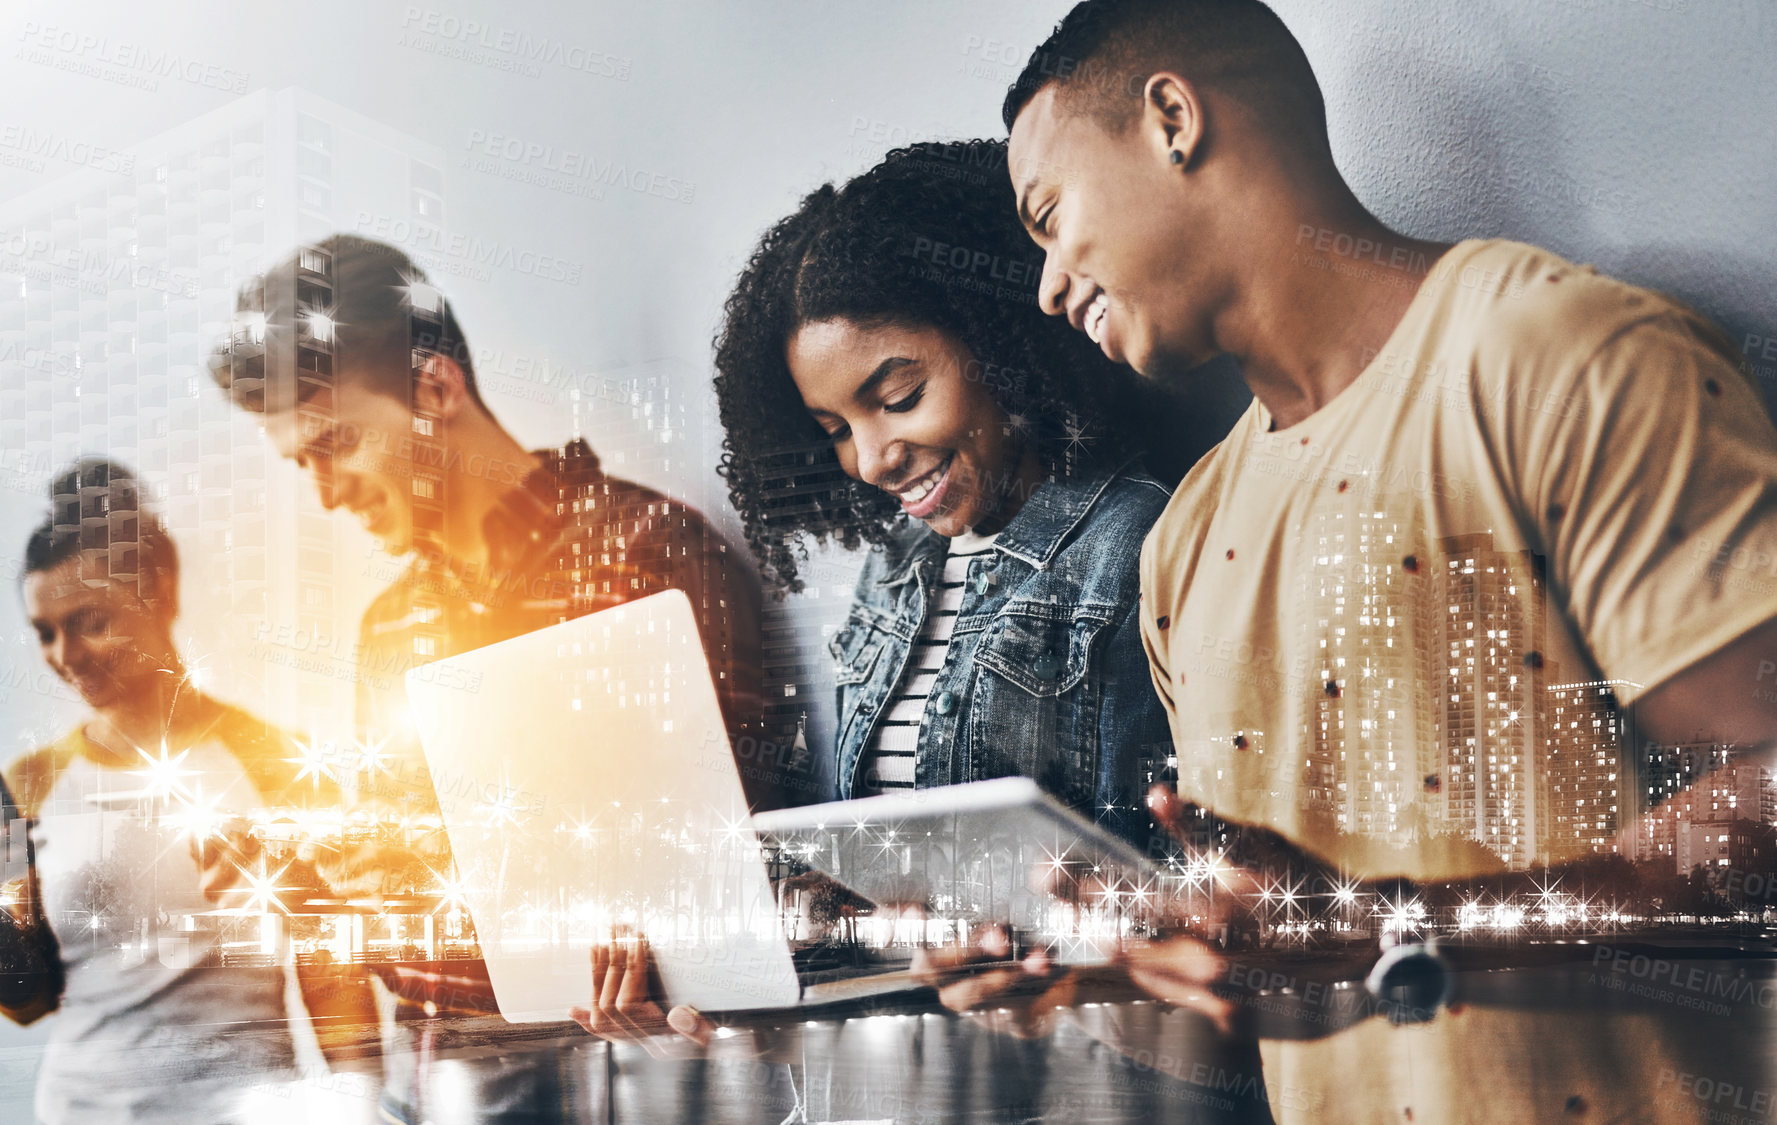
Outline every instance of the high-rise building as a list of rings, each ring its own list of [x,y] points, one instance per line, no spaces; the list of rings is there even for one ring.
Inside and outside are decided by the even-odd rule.
[[[370,217],[419,240],[442,224],[442,151],[299,89],[255,92],[134,146],[128,165],[84,169],[0,205],[0,444],[35,476],[82,453],[102,453],[132,465],[157,492],[170,530],[190,547],[184,559],[210,597],[186,604],[187,625],[265,642],[264,662],[234,661],[212,669],[203,651],[190,653],[198,673],[229,676],[228,693],[305,736],[344,737],[351,728],[357,599],[342,594],[374,586],[362,557],[342,543],[341,529],[294,474],[267,472],[272,453],[250,420],[207,384],[209,348],[228,338],[239,348],[263,345],[263,326],[235,322],[237,286],[291,250]],[[324,261],[309,254],[287,282],[322,309],[329,283]],[[332,359],[323,327],[302,341],[309,377],[324,378]]]
[[[765,741],[783,747],[805,746],[813,756],[797,756],[800,766],[790,774],[790,784],[804,786],[802,799],[829,799],[834,793],[833,763],[819,758],[818,748],[832,746],[835,661],[827,644],[848,615],[860,556],[812,551],[797,567],[803,590],[780,601],[767,594],[763,614],[763,684],[766,718]],[[759,460],[759,470],[764,478],[773,515],[786,519],[843,503],[855,486],[833,463],[828,442],[789,446]]]
[[[1539,683],[1545,674],[1541,657],[1544,589],[1540,559],[1526,551],[1498,551],[1489,533],[1440,540],[1430,575],[1431,593],[1422,604],[1438,699],[1437,766],[1427,772],[1437,830],[1475,840],[1519,870],[1538,861]]]
[[[1636,859],[1670,861],[1677,872],[1684,873],[1698,865],[1750,867],[1753,849],[1770,847],[1769,829],[1777,823],[1777,774],[1754,750],[1715,743],[1693,743],[1667,747],[1649,746],[1642,751],[1641,776],[1647,799],[1634,827],[1633,840]]]
[[[1544,849],[1555,862],[1587,854],[1617,850],[1616,836],[1629,821],[1636,798],[1632,754],[1638,745],[1630,715],[1618,707],[1619,694],[1626,688],[1633,692],[1638,686],[1622,680],[1600,680],[1550,685],[1545,689],[1541,771]]]
[[[1392,847],[1407,847],[1428,836],[1473,840],[1495,853],[1510,867],[1524,869],[1540,861],[1545,846],[1541,685],[1552,673],[1542,661],[1545,594],[1541,560],[1530,552],[1499,550],[1491,533],[1441,538],[1426,555],[1409,528],[1386,512],[1359,505],[1320,512],[1309,529],[1315,570],[1305,597],[1322,649],[1308,730],[1307,799],[1330,809],[1341,831]]]
[[[1327,802],[1342,832],[1399,847],[1407,845],[1427,829],[1421,799],[1437,731],[1423,675],[1425,638],[1413,613],[1415,576],[1402,570],[1401,557],[1410,551],[1403,526],[1385,512],[1360,509],[1319,512],[1312,530],[1315,568],[1308,591],[1312,619],[1323,642],[1310,728],[1307,787],[1310,800]]]

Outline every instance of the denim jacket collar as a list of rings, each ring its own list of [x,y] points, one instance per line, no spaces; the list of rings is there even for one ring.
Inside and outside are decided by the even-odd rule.
[[[1133,456],[1118,464],[1099,466],[1073,478],[1043,481],[1002,531],[993,546],[996,551],[1021,560],[1036,569],[1045,569],[1081,522],[1085,520],[1111,481],[1137,459]],[[886,546],[891,558],[878,585],[891,588],[909,580],[922,560],[943,557],[948,541],[921,527],[922,534],[897,536]]]

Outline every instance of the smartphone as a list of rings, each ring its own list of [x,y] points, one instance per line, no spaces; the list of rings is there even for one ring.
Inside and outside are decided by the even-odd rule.
[[[24,878],[29,868],[27,824],[4,780],[0,778],[0,885]]]

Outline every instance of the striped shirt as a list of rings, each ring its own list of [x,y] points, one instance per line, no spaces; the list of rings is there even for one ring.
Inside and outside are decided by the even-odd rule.
[[[937,604],[925,621],[919,638],[914,644],[901,680],[862,760],[859,790],[861,794],[877,794],[914,789],[915,785],[917,753],[926,705],[947,653],[962,599],[970,561],[991,551],[998,535],[982,536],[967,532],[951,539],[938,590]]]

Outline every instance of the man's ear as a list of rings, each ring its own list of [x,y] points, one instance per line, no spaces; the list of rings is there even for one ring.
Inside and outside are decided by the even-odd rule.
[[[1159,159],[1188,169],[1204,137],[1204,106],[1198,91],[1190,81],[1173,72],[1159,71],[1150,76],[1143,88],[1143,102],[1139,126],[1145,138],[1151,141]]]
[[[447,356],[430,354],[414,377],[414,412],[446,421],[452,420],[471,405],[466,376],[459,365]]]

